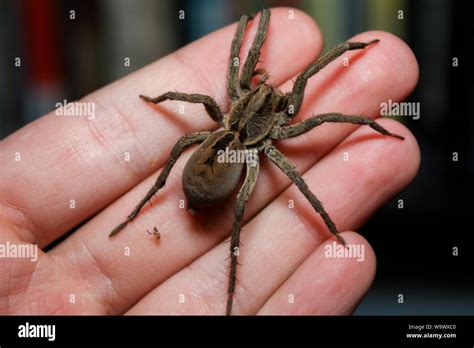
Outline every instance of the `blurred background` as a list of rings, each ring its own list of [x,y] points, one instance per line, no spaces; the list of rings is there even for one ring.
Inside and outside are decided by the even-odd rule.
[[[382,208],[360,231],[372,244],[378,256],[378,271],[372,288],[357,310],[355,314],[474,314],[473,228],[474,128],[473,113],[474,89],[472,83],[474,72],[472,61],[474,26],[468,1],[430,0],[274,0],[85,0],[0,0],[0,139],[54,108],[55,103],[64,99],[75,100],[139,68],[212,31],[237,20],[242,13],[253,14],[263,7],[290,6],[302,9],[317,20],[325,37],[326,50],[361,31],[377,29],[389,31],[404,39],[414,51],[420,66],[420,82],[408,101],[421,102],[421,118],[416,120],[406,117],[402,120],[413,131],[421,147],[422,159],[419,175],[407,189]],[[131,66],[125,68],[123,58],[114,60],[110,57],[131,57]],[[453,153],[458,153],[458,160],[453,162]]]

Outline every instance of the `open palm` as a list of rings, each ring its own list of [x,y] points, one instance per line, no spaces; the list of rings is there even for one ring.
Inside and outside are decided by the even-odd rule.
[[[212,95],[223,110],[227,110],[226,73],[230,44],[235,31],[235,24],[209,35],[134,73],[85,97],[81,102],[96,103],[96,118],[91,120],[84,117],[59,117],[51,113],[28,125],[0,142],[0,243],[32,243],[44,248],[81,223],[79,228],[47,252],[40,252],[38,262],[19,258],[0,258],[0,314],[224,314],[227,296],[228,254],[233,199],[193,216],[184,209],[181,182],[182,170],[193,149],[186,151],[177,162],[164,188],[120,235],[110,240],[107,233],[127,215],[153,184],[177,139],[185,133],[216,128],[202,106],[172,102],[153,106],[139,99],[138,94],[157,95],[171,90]],[[233,314],[350,314],[360,301],[372,282],[375,271],[375,255],[366,241],[355,232],[343,232],[342,236],[350,244],[365,245],[365,259],[325,257],[325,247],[334,241],[323,222],[288,178],[263,158],[260,176],[246,208],[239,259],[240,264]],[[386,119],[377,121],[386,128],[405,137],[405,141],[382,136],[368,127],[349,125],[324,125],[298,138],[279,142],[276,146],[292,160],[312,190],[323,203],[341,231],[355,230],[384,203],[412,180],[419,166],[419,150],[415,139],[402,124]],[[381,101],[402,99],[410,93],[418,80],[418,66],[411,51],[399,38],[384,32],[367,32],[354,37],[351,41],[381,40],[374,49],[346,53],[350,64],[341,64],[342,56],[309,80],[300,114],[301,120],[316,114],[331,111],[378,117]],[[272,20],[260,60],[270,75],[268,82],[284,91],[291,90],[292,78],[322,52],[322,36],[315,23],[304,13],[294,10],[294,16],[288,16],[289,9],[272,9]],[[244,59],[256,30],[257,22],[251,21],[241,50]],[[160,241],[146,234],[157,226],[162,236]],[[15,161],[15,153],[21,153],[21,161]]]

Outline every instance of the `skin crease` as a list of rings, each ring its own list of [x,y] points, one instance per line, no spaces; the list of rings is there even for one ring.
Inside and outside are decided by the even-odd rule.
[[[221,204],[219,213],[193,217],[175,203],[184,197],[181,185],[181,172],[192,151],[186,151],[176,164],[164,189],[118,239],[109,242],[107,231],[119,219],[125,216],[155,180],[176,140],[183,134],[199,130],[213,130],[214,125],[201,106],[189,106],[185,115],[175,114],[173,102],[151,107],[138,98],[139,94],[157,94],[171,90],[213,95],[222,109],[227,110],[225,80],[229,46],[236,28],[234,23],[86,97],[82,101],[96,101],[96,120],[56,118],[52,113],[32,123],[0,142],[0,204],[0,242],[34,242],[43,247],[95,213],[99,213],[48,253],[40,252],[38,264],[27,260],[0,258],[0,312],[22,314],[80,313],[95,314],[133,314],[158,313],[223,314],[225,310],[228,246],[225,242],[232,222],[232,199]],[[323,314],[349,314],[360,301],[371,284],[375,270],[375,256],[366,240],[354,233],[342,233],[349,243],[365,243],[365,262],[343,259],[321,261],[321,243],[331,242],[321,220],[298,192],[276,168],[263,162],[257,184],[246,210],[242,241],[234,314],[252,313],[279,314],[288,313]],[[278,142],[278,148],[291,159],[310,187],[321,200],[341,231],[355,230],[387,200],[405,187],[415,177],[419,164],[418,144],[406,127],[391,120],[381,120],[382,126],[406,137],[403,142],[381,136],[366,126],[342,125],[324,125],[301,137]],[[418,66],[411,50],[398,38],[385,32],[367,32],[350,39],[356,41],[381,40],[373,49],[349,53],[349,69],[335,61],[308,82],[304,103],[298,117],[304,119],[314,114],[332,111],[376,117],[383,100],[402,100],[412,91],[418,79]],[[268,83],[287,91],[294,76],[318,55],[322,47],[322,37],[314,22],[302,12],[294,9],[296,21],[288,19],[288,8],[273,9],[268,36],[260,59],[270,75]],[[257,25],[252,20],[241,51],[244,59]],[[156,225],[162,234],[159,244],[145,233]],[[297,296],[291,308],[285,300],[290,290]],[[134,160],[129,163],[118,161],[129,150]],[[14,164],[12,154],[22,152],[22,161]],[[350,153],[350,162],[340,161],[345,150]],[[288,199],[295,199],[296,209],[288,210]],[[75,210],[69,209],[68,202],[73,198],[77,201]],[[69,303],[67,294],[76,294],[76,304]],[[124,246],[130,247],[131,256],[124,257]],[[179,303],[179,294],[185,294],[185,305]]]

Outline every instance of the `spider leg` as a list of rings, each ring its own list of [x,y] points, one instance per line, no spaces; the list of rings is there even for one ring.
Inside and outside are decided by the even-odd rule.
[[[229,96],[232,101],[238,100],[240,96],[240,88],[238,79],[239,77],[239,68],[240,64],[239,59],[239,54],[243,38],[243,34],[248,22],[249,16],[243,15],[240,19],[234,38],[232,42],[228,65],[228,92]]]
[[[365,43],[361,42],[345,42],[338,45],[319,58],[307,67],[303,72],[299,74],[294,84],[287,107],[287,113],[291,119],[297,114],[301,106],[303,100],[305,87],[308,79],[345,52],[349,50],[363,49],[363,48],[380,41],[377,39]]]
[[[259,84],[263,84],[268,80],[269,76],[268,72],[264,69],[257,69],[253,71],[253,76],[260,75],[260,79],[258,83]]]
[[[241,76],[240,83],[241,88],[246,90],[250,90],[251,86],[251,79],[254,74],[254,71],[259,59],[260,55],[260,51],[263,44],[265,40],[268,28],[270,17],[270,12],[268,9],[264,9],[262,12],[259,23],[258,30],[248,54],[248,56],[244,65]]]
[[[237,265],[238,265],[237,260],[239,254],[240,238],[241,227],[243,219],[245,205],[250,195],[254,188],[258,175],[259,167],[258,156],[256,156],[254,163],[247,162],[245,180],[237,196],[236,203],[234,207],[234,223],[232,229],[232,233],[230,247],[230,270],[228,282],[228,297],[226,313],[227,315],[231,315],[233,302],[233,296],[235,289]]]
[[[218,123],[221,123],[223,119],[223,115],[216,101],[211,97],[206,95],[198,94],[191,94],[175,92],[168,92],[154,98],[142,95],[139,96],[144,100],[156,104],[160,103],[166,100],[176,100],[183,101],[191,103],[199,103],[203,104],[207,112],[212,119]]]
[[[335,225],[324,208],[323,205],[311,191],[303,179],[289,160],[277,149],[273,146],[269,144],[264,148],[265,155],[282,170],[293,182],[299,189],[310,203],[315,210],[320,214],[323,220],[331,232],[341,244],[346,245],[345,240],[340,235]]]
[[[314,116],[308,119],[289,126],[284,126],[278,129],[275,139],[284,139],[294,137],[305,133],[326,122],[339,123],[346,123],[368,125],[376,131],[382,134],[398,138],[404,141],[404,137],[390,132],[369,117],[363,116],[351,116],[338,113],[329,113]]]
[[[197,132],[186,135],[180,138],[173,148],[170,156],[165,166],[161,172],[155,183],[145,196],[126,219],[111,231],[109,237],[114,235],[121,231],[124,227],[136,217],[141,209],[152,197],[155,194],[164,186],[167,178],[173,166],[174,165],[184,149],[190,145],[204,141],[212,132]]]

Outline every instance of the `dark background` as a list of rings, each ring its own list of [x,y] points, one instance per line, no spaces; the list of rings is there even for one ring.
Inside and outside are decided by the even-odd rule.
[[[19,1],[1,0],[0,5],[0,139],[52,109],[55,103],[64,99],[74,100],[143,66],[203,35],[238,19],[241,13],[253,13],[265,6],[288,5],[303,9],[317,20],[325,37],[327,49],[361,31],[376,29],[386,30],[403,38],[414,51],[420,65],[420,82],[408,101],[420,102],[422,115],[419,120],[401,119],[415,134],[421,149],[421,169],[414,182],[378,212],[360,231],[370,242],[378,255],[378,269],[374,284],[355,314],[474,314],[473,229],[471,222],[474,168],[473,76],[473,45],[474,25],[467,1],[429,0],[307,0],[300,1],[162,0],[105,0],[89,1],[29,0]],[[123,61],[109,61],[113,57],[131,56],[133,64],[128,68],[123,68]],[[185,21],[178,20],[178,11],[184,9],[187,16]],[[15,57],[21,57],[22,68],[14,67]],[[397,199],[404,199],[404,209],[397,209]],[[398,294],[404,294],[404,304],[398,304]],[[458,57],[459,67],[453,67],[453,57]],[[396,18],[399,10],[403,10],[403,21]],[[459,248],[459,256],[453,256],[453,247]],[[75,10],[75,20],[70,19],[70,9]],[[457,162],[452,160],[454,151],[460,156]]]

